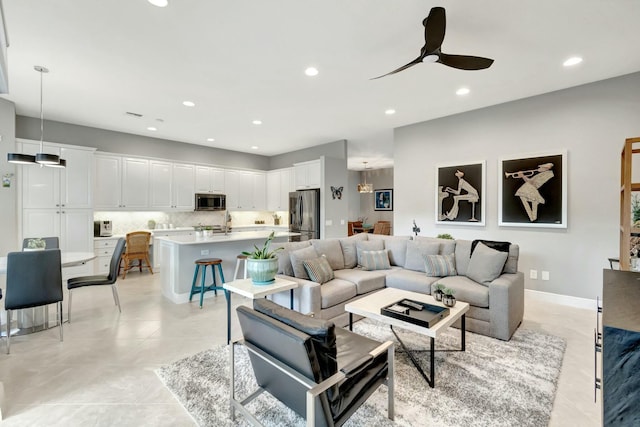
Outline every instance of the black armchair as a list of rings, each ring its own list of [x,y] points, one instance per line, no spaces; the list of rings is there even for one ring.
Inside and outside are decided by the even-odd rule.
[[[116,283],[118,276],[120,263],[125,247],[125,238],[120,238],[117,243],[111,258],[109,271],[108,275],[86,276],[71,278],[67,280],[67,287],[69,292],[68,299],[68,319],[71,323],[72,292],[73,290],[81,287],[110,285],[112,290],[114,301],[121,313],[121,308]]]
[[[333,322],[312,318],[283,307],[265,299],[256,299],[254,303],[254,309],[242,306],[236,308],[244,338],[233,343],[231,347],[231,413],[234,420],[236,409],[253,425],[262,425],[244,406],[264,391],[268,392],[305,419],[308,426],[341,426],[366,400],[381,384],[386,384],[388,391],[388,418],[393,420],[394,414],[394,344],[390,342],[381,343],[334,326]],[[234,344],[246,345],[259,389],[241,401],[235,397],[234,371]]]
[[[9,252],[7,259],[7,267],[5,309],[7,313],[7,355],[10,351],[10,336],[11,314],[12,310],[23,309],[57,303],[57,321],[60,327],[60,341],[63,341],[62,312],[62,306],[63,294],[62,289],[61,258],[60,249],[47,249],[38,251],[18,252]]]

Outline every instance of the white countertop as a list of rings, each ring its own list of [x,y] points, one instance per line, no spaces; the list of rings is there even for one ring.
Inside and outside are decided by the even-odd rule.
[[[234,232],[227,234],[229,235],[219,234],[215,234],[210,237],[198,237],[194,235],[162,236],[154,237],[157,239],[174,243],[180,245],[192,245],[216,243],[222,243],[235,241],[252,240],[259,240],[266,239],[272,231],[267,230],[262,231],[256,231]],[[297,236],[299,233],[283,232],[275,232],[275,238],[284,237]]]

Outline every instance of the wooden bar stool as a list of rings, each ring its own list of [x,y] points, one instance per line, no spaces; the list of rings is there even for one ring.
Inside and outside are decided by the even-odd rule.
[[[196,265],[189,299],[191,302],[193,294],[200,293],[200,308],[202,308],[204,295],[205,292],[213,290],[216,296],[217,294],[217,289],[223,291],[228,301],[229,297],[229,293],[221,286],[225,283],[224,274],[222,268],[222,260],[218,258],[207,258],[203,259],[199,259],[195,261]],[[209,286],[205,284],[206,270],[207,266],[211,266],[212,278],[212,282]],[[200,286],[197,286],[197,279],[200,268],[201,265],[203,267]],[[215,266],[217,266],[221,282],[219,287],[216,281]]]
[[[237,256],[237,260],[233,279],[234,280],[238,279],[238,275],[241,263],[244,263],[244,268],[243,279],[247,279],[247,256],[241,254]]]

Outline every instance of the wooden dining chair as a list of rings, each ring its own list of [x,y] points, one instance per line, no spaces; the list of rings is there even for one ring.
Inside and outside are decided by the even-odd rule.
[[[386,221],[379,221],[374,225],[373,234],[387,235],[390,235],[390,222]]]
[[[149,258],[149,252],[151,233],[144,231],[135,231],[127,234],[125,251],[122,256],[123,279],[125,279],[127,271],[136,266],[130,264],[137,259],[138,262],[138,267],[141,273],[143,267],[148,268],[152,275],[153,272]],[[143,265],[143,261],[146,262],[146,266]]]

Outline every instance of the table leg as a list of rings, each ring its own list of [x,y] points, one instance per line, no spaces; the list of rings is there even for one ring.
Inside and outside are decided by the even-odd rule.
[[[390,326],[391,330],[395,336],[403,350],[409,357],[412,363],[431,388],[434,388],[435,382],[435,339],[432,337],[430,337],[430,377],[426,374],[420,365],[418,361],[409,349],[405,345],[396,332],[392,326]]]
[[[227,306],[227,345],[229,345],[230,341],[231,332],[230,315],[231,310],[230,303],[231,298],[230,297],[230,292],[226,290],[225,291],[226,300]]]
[[[349,313],[349,330],[352,331],[353,331],[353,314],[351,313]]]
[[[463,314],[461,320],[461,351],[465,351],[466,347],[466,314]]]
[[[293,311],[294,307],[294,289],[291,289],[290,292],[290,307]]]

